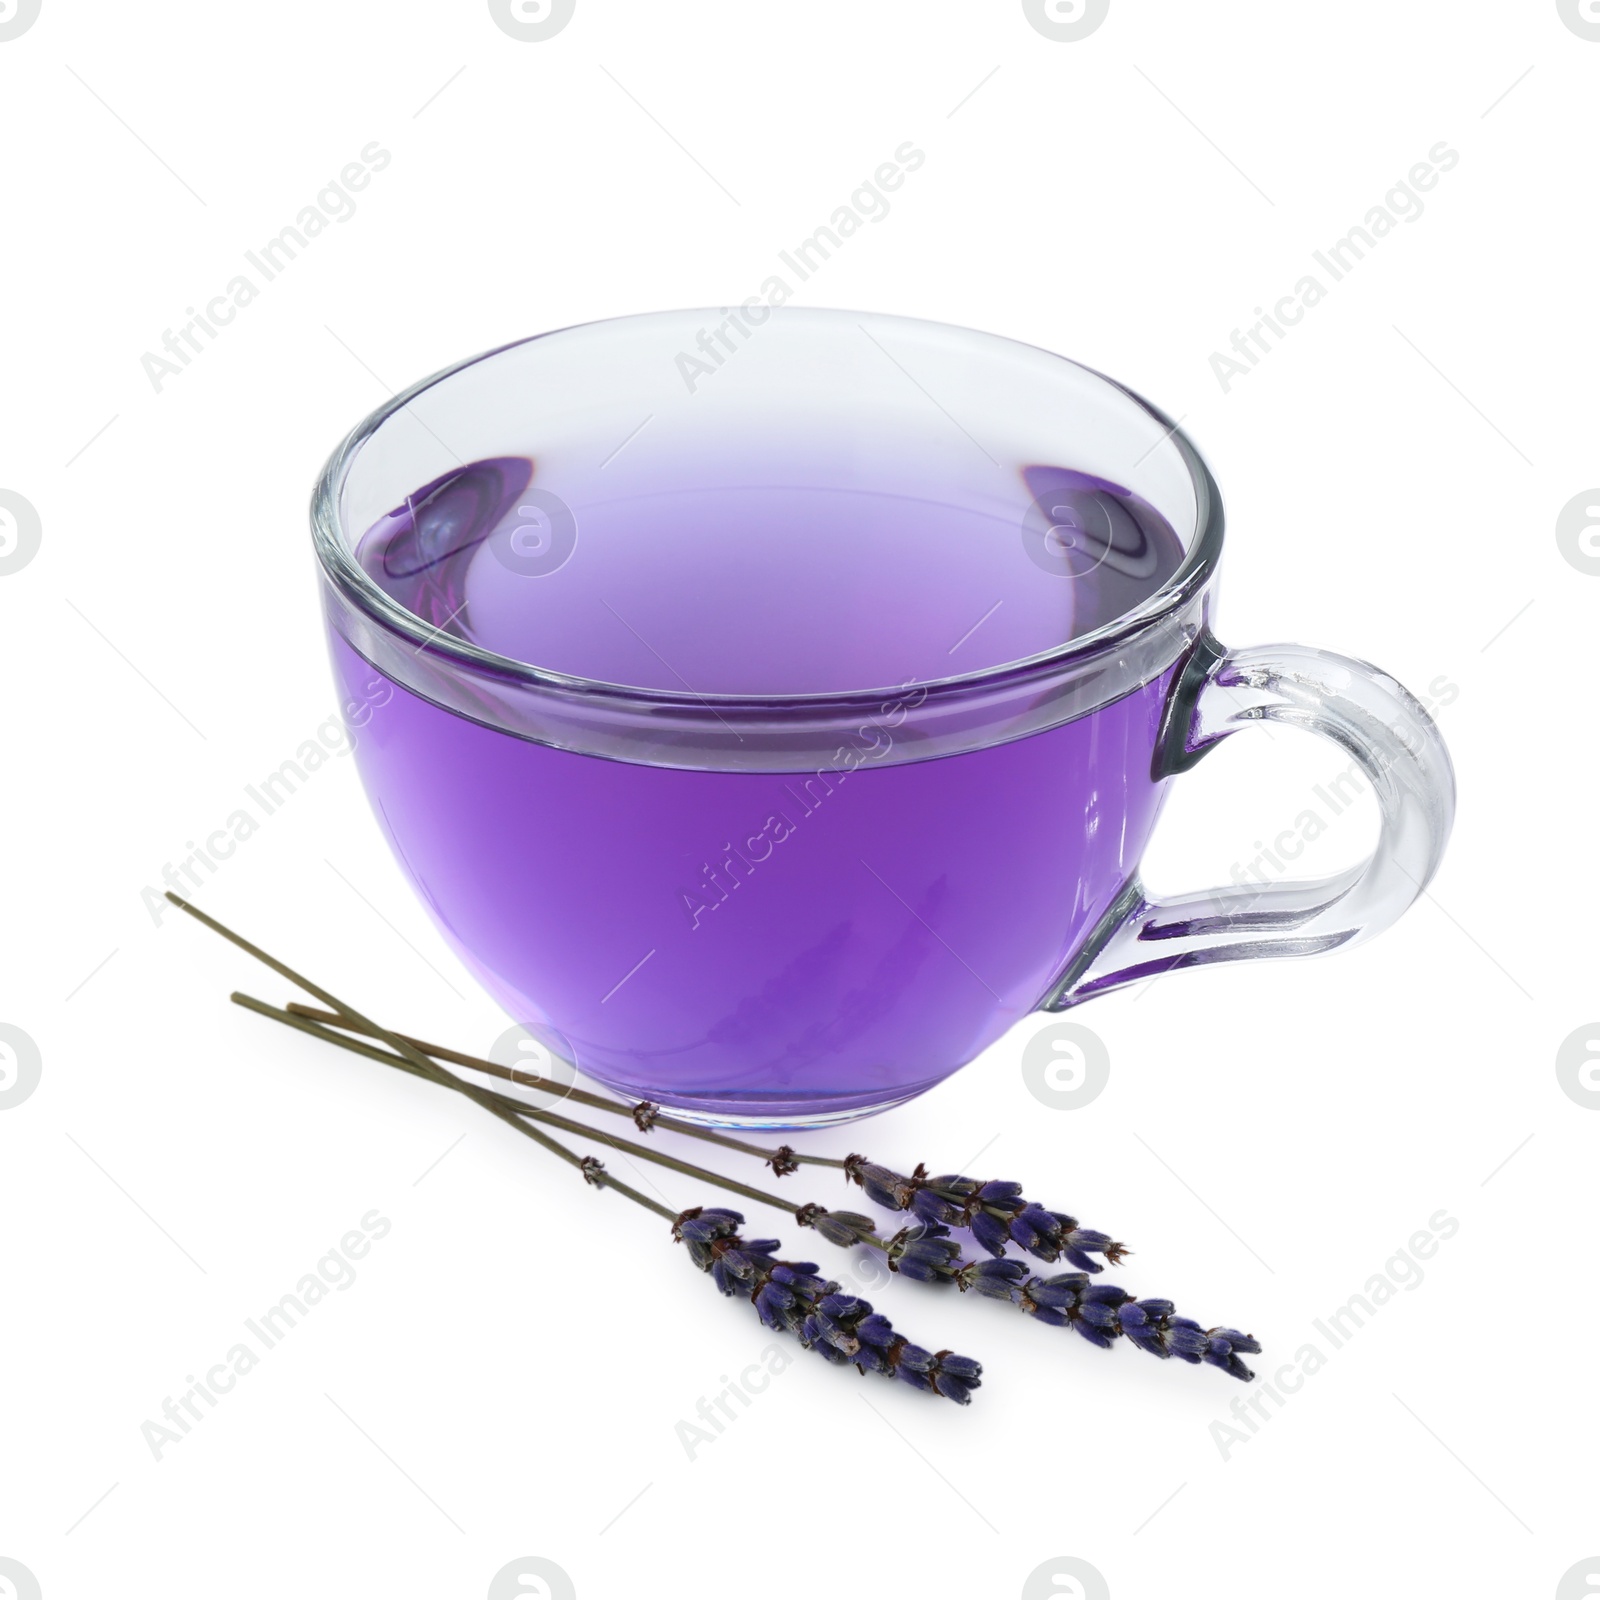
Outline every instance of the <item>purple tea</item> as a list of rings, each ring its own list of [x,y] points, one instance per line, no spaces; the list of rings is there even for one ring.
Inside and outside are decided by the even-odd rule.
[[[512,1016],[620,1093],[724,1118],[814,1122],[897,1102],[950,1074],[1037,1005],[1078,945],[1130,879],[1156,816],[1161,788],[1148,774],[1171,669],[1129,694],[1062,725],[983,748],[918,760],[905,744],[925,684],[1046,653],[1125,614],[1158,590],[1182,561],[1183,547],[1163,516],[1124,486],[1061,465],[1019,470],[1009,502],[987,477],[966,496],[953,492],[947,459],[937,499],[858,479],[844,488],[757,460],[734,472],[687,459],[643,494],[610,494],[602,471],[544,492],[534,460],[511,456],[472,462],[418,487],[359,541],[357,561],[390,598],[443,634],[569,678],[710,697],[826,695],[882,685],[882,712],[825,760],[791,771],[702,770],[653,762],[647,738],[634,762],[578,752],[497,728],[491,702],[477,719],[395,684],[358,739],[361,773],[394,850],[457,952]],[[335,631],[333,654],[348,699],[364,698],[377,670]]]
[[[1454,811],[1450,758],[1420,703],[1376,667],[1296,645],[1226,650],[1209,631],[1224,529],[1212,474],[1179,426],[1119,382],[1011,339],[905,318],[789,305],[775,278],[738,308],[651,313],[559,329],[464,361],[386,402],[345,439],[319,478],[311,514],[336,667],[360,726],[355,758],[398,859],[463,959],[518,1022],[597,1081],[707,1120],[797,1126],[880,1110],[941,1081],[1032,1010],[1061,1011],[1115,987],[1186,966],[1337,950],[1375,935],[1411,905],[1438,865]],[[1322,734],[1363,766],[1383,816],[1370,860],[1326,878],[1150,898],[1136,872],[1169,778],[1236,731],[1278,721]]]

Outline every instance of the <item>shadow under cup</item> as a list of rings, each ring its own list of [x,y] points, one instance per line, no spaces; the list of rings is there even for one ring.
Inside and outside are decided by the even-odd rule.
[[[580,326],[507,347],[426,381],[363,423],[328,463],[313,509],[334,661],[364,783],[397,858],[458,955],[512,1017],[603,1085],[716,1122],[790,1127],[843,1119],[893,1105],[941,1081],[1048,999],[1132,880],[1162,800],[1154,762],[1173,679],[1202,631],[1221,513],[1207,470],[1164,416],[1113,382],[1057,356],[991,336],[898,318],[754,306],[749,311],[658,314]]]

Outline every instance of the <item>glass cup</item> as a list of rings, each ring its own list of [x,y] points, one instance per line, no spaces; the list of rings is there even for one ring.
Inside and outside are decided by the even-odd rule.
[[[1454,814],[1453,771],[1437,730],[1415,697],[1371,665],[1296,645],[1225,650],[1209,630],[1224,523],[1216,483],[1183,431],[1130,389],[1066,359],[1002,338],[918,320],[747,303],[737,310],[657,313],[561,329],[463,362],[395,397],[360,424],[326,464],[312,506],[331,647],[366,789],[397,858],[446,938],[504,1010],[555,1053],[613,1091],[716,1124],[796,1128],[880,1112],[942,1081],[1033,1010],[1059,1011],[1128,982],[1208,962],[1317,954],[1367,939],[1398,918],[1434,873]],[[1150,899],[1137,872],[1170,780],[1238,729],[1277,722],[1323,734],[1359,763],[1379,800],[1382,832],[1369,861],[1326,879]]]

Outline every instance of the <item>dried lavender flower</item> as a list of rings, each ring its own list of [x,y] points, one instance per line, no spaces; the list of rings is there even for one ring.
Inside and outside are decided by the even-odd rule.
[[[694,1208],[680,1214],[673,1223],[673,1237],[686,1245],[696,1266],[711,1275],[721,1294],[748,1296],[766,1327],[795,1334],[805,1346],[835,1364],[854,1364],[862,1373],[873,1371],[965,1405],[981,1382],[981,1365],[972,1359],[946,1351],[932,1353],[907,1341],[869,1302],[841,1291],[838,1283],[821,1278],[814,1263],[775,1260],[778,1240],[745,1240],[738,1232],[744,1220],[741,1214],[724,1208]]]
[[[972,1390],[981,1385],[981,1366],[974,1360],[946,1351],[931,1353],[897,1335],[887,1319],[872,1310],[870,1303],[851,1294],[836,1292],[824,1297],[806,1321],[801,1337],[831,1361],[855,1363],[861,1371],[875,1371],[963,1404],[969,1403]]]
[[[795,1217],[800,1226],[814,1228],[829,1242],[842,1248],[852,1248],[864,1242],[882,1247],[884,1242],[878,1235],[875,1220],[857,1213],[831,1210],[814,1203],[809,1203],[796,1210]]]
[[[1084,1273],[1067,1273],[1043,1279],[1030,1276],[1023,1263],[1008,1258],[968,1264],[955,1275],[961,1289],[1006,1301],[1048,1326],[1071,1327],[1092,1344],[1109,1349],[1120,1336],[1160,1359],[1175,1357],[1191,1364],[1210,1364],[1246,1383],[1255,1376],[1240,1355],[1258,1353],[1261,1347],[1253,1337],[1223,1326],[1206,1330],[1193,1320],[1175,1315],[1173,1303],[1162,1299],[1138,1300],[1114,1285],[1095,1283]]]
[[[915,1224],[900,1231],[884,1245],[889,1268],[915,1281],[928,1282],[954,1281],[959,1273],[960,1244],[949,1237],[950,1229],[938,1224]]]
[[[842,1164],[847,1177],[862,1187],[874,1202],[896,1211],[910,1211],[925,1223],[966,1229],[991,1256],[1002,1257],[1009,1243],[1047,1263],[1064,1259],[1082,1272],[1097,1273],[1104,1269],[1096,1254],[1115,1264],[1128,1254],[1127,1248],[1100,1231],[1084,1228],[1069,1214],[1051,1211],[1023,1197],[1020,1184],[1002,1180],[982,1182],[956,1174],[932,1176],[921,1163],[909,1177],[853,1153]]]
[[[979,1183],[956,1174],[931,1178],[921,1164],[909,1179],[856,1155],[843,1159],[802,1156],[785,1145],[772,1154],[685,1123],[684,1131],[763,1157],[780,1177],[802,1162],[839,1166],[880,1203],[919,1218],[888,1241],[880,1239],[870,1218],[809,1204],[795,1215],[839,1245],[874,1244],[885,1250],[891,1268],[919,1281],[957,1282],[960,1288],[1007,1301],[1052,1326],[1073,1326],[1088,1340],[1106,1348],[1121,1336],[1156,1356],[1212,1365],[1247,1382],[1253,1375],[1239,1357],[1261,1349],[1252,1337],[1226,1327],[1203,1329],[1164,1300],[1136,1300],[1114,1286],[1093,1284],[1087,1274],[1101,1270],[1094,1253],[1116,1263],[1126,1250],[1103,1234],[1079,1228],[1075,1219],[1028,1202],[1014,1182]],[[282,1011],[235,992],[234,1002],[366,1056],[458,1091],[578,1171],[588,1184],[613,1191],[672,1223],[673,1233],[724,1295],[747,1294],[765,1325],[795,1335],[830,1362],[849,1362],[965,1404],[981,1382],[981,1366],[969,1358],[912,1345],[865,1301],[842,1292],[810,1263],[777,1260],[778,1240],[743,1240],[741,1214],[718,1208],[677,1213],[609,1174],[596,1156],[577,1155],[532,1122],[542,1122],[641,1154],[642,1148],[482,1089],[448,1072],[433,1055],[504,1076],[512,1070],[430,1046],[383,1028],[180,897],[167,894],[179,908],[333,1009],[311,1015]],[[1002,1257],[1007,1240],[1048,1261],[1064,1255],[1082,1270],[1046,1279],[1028,1277],[1025,1265]],[[959,1247],[949,1237],[950,1225],[968,1227],[997,1259],[958,1266]],[[583,1100],[633,1117],[641,1132],[655,1125],[660,1109],[644,1101],[630,1111],[583,1091]],[[667,1156],[652,1158],[765,1201],[770,1197]],[[383,1041],[386,1052],[331,1031],[322,1019]]]

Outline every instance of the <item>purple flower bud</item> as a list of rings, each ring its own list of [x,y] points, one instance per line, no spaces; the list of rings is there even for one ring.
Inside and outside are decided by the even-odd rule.
[[[1237,1351],[1254,1354],[1260,1353],[1262,1347],[1254,1337],[1228,1328],[1211,1329],[1211,1337],[1224,1339]]]
[[[959,1245],[949,1237],[949,1229],[936,1224],[922,1224],[903,1229],[889,1241],[886,1253],[889,1268],[915,1281],[932,1282],[948,1280],[955,1275],[961,1250]]]
[[[922,1373],[930,1371],[934,1364],[933,1354],[919,1346],[907,1343],[901,1349],[899,1358],[901,1365]]]
[[[1118,1287],[1099,1282],[1083,1272],[1058,1274],[1044,1279],[1027,1276],[1024,1265],[1014,1260],[1004,1259],[968,1264],[955,1275],[960,1286],[992,1298],[1008,1300],[1044,1326],[1073,1328],[1086,1342],[1108,1349],[1120,1338],[1163,1360],[1174,1356],[1192,1364],[1207,1363],[1246,1381],[1253,1376],[1239,1356],[1260,1349],[1254,1338],[1223,1327],[1206,1331],[1190,1320],[1174,1316],[1172,1302],[1158,1299],[1136,1301]]]
[[[1001,1259],[972,1263],[962,1269],[956,1279],[963,1290],[969,1289],[983,1296],[1018,1303],[1022,1282],[1028,1276],[1027,1269],[1022,1263],[1011,1259]]]
[[[912,1199],[910,1209],[922,1221],[932,1224],[945,1224],[959,1221],[960,1213],[949,1202],[930,1189],[922,1188],[917,1190]]]
[[[1164,1343],[1172,1355],[1191,1364],[1199,1364],[1207,1347],[1207,1336],[1192,1319],[1173,1317],[1167,1320]]]
[[[830,1316],[845,1317],[870,1312],[871,1306],[859,1297],[839,1291],[835,1288],[826,1294],[819,1303],[819,1310]]]
[[[1114,1340],[1113,1335],[1079,1318],[1072,1318],[1072,1326],[1086,1340],[1097,1347],[1108,1349],[1112,1347]]]
[[[951,1357],[950,1375],[938,1383],[901,1365],[903,1351],[926,1357],[919,1347],[912,1346],[865,1300],[842,1291],[837,1283],[818,1277],[815,1263],[775,1260],[776,1240],[745,1240],[736,1233],[743,1219],[732,1211],[694,1208],[674,1218],[673,1237],[684,1244],[696,1266],[710,1275],[721,1294],[748,1296],[763,1324],[778,1331],[796,1334],[802,1344],[835,1365],[854,1364],[861,1370],[900,1378],[964,1404],[978,1385],[981,1368],[967,1358]],[[936,1254],[942,1229],[922,1243]],[[843,1217],[870,1226],[868,1220],[844,1212]]]
[[[726,1271],[741,1279],[750,1279],[756,1270],[752,1257],[743,1249],[730,1248],[719,1254],[719,1262]]]
[[[1091,1326],[1110,1337],[1120,1330],[1120,1325],[1115,1309],[1111,1306],[1086,1299],[1080,1302],[1078,1309],[1078,1319],[1080,1326]]]
[[[721,1208],[695,1208],[680,1215],[675,1224],[675,1236],[682,1240],[696,1242],[706,1242],[733,1235],[744,1220],[742,1214]]]
[[[848,1365],[848,1357],[833,1347],[825,1338],[818,1318],[814,1314],[807,1317],[798,1332],[802,1343],[806,1348],[814,1350],[825,1359],[836,1365]]]
[[[992,1255],[1003,1256],[1008,1240],[1008,1231],[1005,1222],[986,1210],[974,1215],[969,1225],[978,1243]]]
[[[908,1207],[915,1192],[915,1186],[911,1180],[884,1167],[851,1158],[856,1164],[846,1166],[847,1173],[861,1185],[874,1202],[893,1210],[903,1210]]]
[[[970,1381],[945,1371],[939,1371],[934,1374],[932,1379],[935,1390],[942,1396],[961,1404],[969,1403],[972,1389],[977,1386],[976,1381]]]
[[[1031,1281],[1027,1287],[1031,1298],[1038,1304],[1055,1308],[1076,1307],[1087,1284],[1087,1277],[1081,1273],[1059,1275],[1048,1279]]]
[[[784,1286],[769,1282],[757,1292],[754,1302],[760,1320],[767,1326],[779,1331],[785,1331],[789,1325],[790,1313],[797,1303],[796,1297]]]
[[[1260,1349],[1258,1342],[1252,1337],[1230,1329],[1212,1329],[1206,1337],[1206,1346],[1202,1360],[1244,1381],[1250,1381],[1254,1374],[1235,1352],[1257,1353]]]
[[[876,1238],[876,1225],[871,1218],[852,1212],[826,1210],[818,1206],[807,1220],[828,1242],[840,1247],[850,1248],[863,1241]]]
[[[843,1163],[847,1178],[861,1185],[875,1202],[895,1210],[909,1210],[923,1222],[970,1229],[981,1246],[992,1255],[1002,1255],[1009,1242],[1044,1261],[1053,1262],[1063,1255],[1081,1271],[1096,1273],[1103,1269],[1098,1254],[1116,1262],[1126,1253],[1125,1248],[1100,1232],[1079,1228],[1075,1217],[1051,1211],[1023,1197],[1020,1184],[1005,1179],[982,1182],[955,1173],[930,1176],[920,1163],[909,1177],[853,1154]]]
[[[863,1317],[855,1326],[856,1336],[865,1344],[884,1349],[890,1346],[898,1336],[887,1318],[875,1312]]]
[[[1025,1214],[1020,1214],[1010,1219],[1008,1231],[1011,1240],[1028,1253],[1053,1259],[1057,1252],[1050,1249],[1047,1236],[1042,1236],[1030,1223]]]

